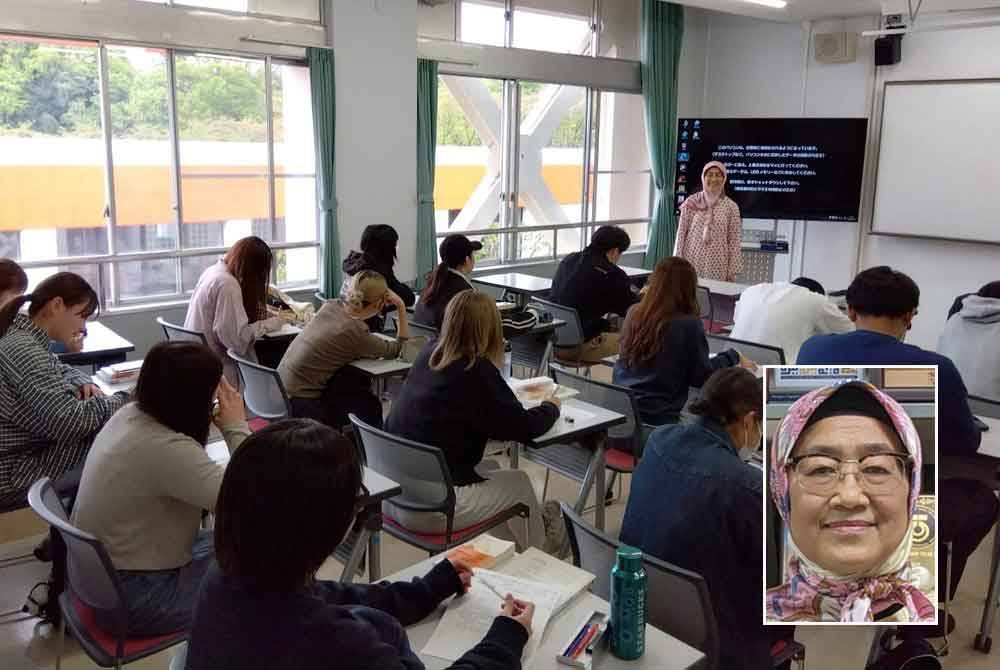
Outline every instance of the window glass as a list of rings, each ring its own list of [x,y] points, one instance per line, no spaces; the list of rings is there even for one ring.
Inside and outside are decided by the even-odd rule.
[[[5,256],[23,260],[44,260],[58,257],[107,254],[108,250],[105,213],[105,149],[102,132],[98,58],[97,45],[65,40],[42,40],[0,35],[0,230]]]
[[[591,52],[591,19],[593,8],[593,0],[515,0],[513,12],[513,47],[520,48],[588,56]]]
[[[187,233],[188,225],[215,226],[225,240],[234,240],[249,234],[259,234],[267,241],[273,241],[275,231],[269,226],[255,226],[255,222],[270,221],[268,174],[265,73],[263,61],[195,54],[176,56],[176,100],[180,147],[180,172],[183,215],[182,242],[185,248],[198,247],[199,237]]]
[[[599,126],[597,136],[597,157],[594,204],[591,214],[591,221],[605,221],[649,218],[651,211],[651,180],[645,130],[643,99],[640,95],[602,92],[600,96]],[[648,224],[629,224],[628,230],[634,245],[644,245],[647,240]]]
[[[458,9],[460,13],[459,30],[459,41],[503,47],[506,43],[506,36],[507,32],[505,14],[504,3],[486,0],[461,0]]]

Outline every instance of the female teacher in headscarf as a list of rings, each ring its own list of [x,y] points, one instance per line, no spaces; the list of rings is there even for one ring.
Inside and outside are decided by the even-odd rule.
[[[724,190],[727,179],[726,169],[721,162],[713,161],[706,164],[701,174],[703,189],[684,200],[682,205],[674,255],[680,256],[691,262],[700,278],[733,282],[742,271],[743,265],[741,250],[742,230],[741,214],[738,205],[726,195]]]
[[[789,530],[785,555],[788,559],[785,583],[766,592],[767,621],[786,622],[808,621],[841,622],[891,621],[898,622],[932,622],[937,609],[917,585],[918,580],[932,590],[933,579],[919,579],[920,570],[911,567],[912,518],[920,490],[921,450],[915,427],[900,405],[888,396],[864,381],[814,390],[794,403],[777,428],[770,453],[770,492],[780,515]]]

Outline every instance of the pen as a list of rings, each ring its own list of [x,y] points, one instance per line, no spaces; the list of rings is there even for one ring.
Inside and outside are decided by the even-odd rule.
[[[591,641],[594,637],[597,631],[597,624],[590,623],[587,628],[584,636],[570,653],[570,657],[574,658],[580,654],[586,646],[588,646]]]
[[[577,634],[563,654],[564,657],[572,659],[574,650],[587,633],[589,630],[589,625],[585,625]]]
[[[479,582],[485,586],[499,598],[504,601],[506,600],[506,596],[501,594],[490,582],[479,577]]]

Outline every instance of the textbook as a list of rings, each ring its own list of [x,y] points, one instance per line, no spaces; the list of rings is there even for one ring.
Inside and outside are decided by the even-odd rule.
[[[461,560],[473,568],[491,569],[496,565],[513,557],[515,552],[515,543],[484,534],[447,552],[447,558]]]

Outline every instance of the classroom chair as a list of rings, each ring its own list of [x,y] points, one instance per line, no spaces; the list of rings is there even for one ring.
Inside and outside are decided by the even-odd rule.
[[[553,342],[555,358],[553,362],[563,367],[585,371],[585,375],[590,376],[592,367],[600,363],[585,362],[579,359],[565,358],[560,356],[560,351],[565,352],[581,346],[585,341],[578,311],[574,308],[568,307],[540,298],[533,298],[529,306],[541,312],[549,312],[554,319],[564,321],[565,325],[555,329]]]
[[[716,354],[731,348],[735,349],[746,357],[762,365],[786,365],[784,352],[780,347],[737,339],[715,334],[706,334],[710,354]]]
[[[168,322],[161,317],[157,317],[155,322],[162,327],[166,339],[170,341],[191,341],[207,345],[207,340],[204,334],[198,331],[188,329]]]
[[[557,384],[571,388],[578,392],[574,398],[626,416],[626,422],[608,429],[605,467],[613,472],[615,476],[633,473],[652,427],[644,426],[640,418],[633,393],[629,389],[554,368],[549,371]],[[582,484],[588,480],[586,476],[590,465],[591,449],[579,444],[559,444],[537,449],[525,446],[519,454],[528,460],[547,467],[542,499],[546,498],[550,472],[555,471]],[[582,509],[591,491],[582,487],[576,504]]]
[[[127,633],[128,615],[120,581],[105,548],[99,539],[73,526],[49,478],[41,478],[29,488],[28,501],[32,509],[58,532],[65,542],[67,550],[67,571],[66,590],[58,596],[61,618],[56,666],[59,670],[67,627],[91,660],[101,668],[118,668],[187,640],[188,630],[183,630],[165,635],[146,637],[129,637]],[[109,633],[96,622],[95,609],[109,612],[115,624],[113,633]]]
[[[252,429],[256,430],[273,421],[293,417],[292,410],[289,397],[279,375],[276,370],[245,359],[230,349],[226,353],[236,364],[243,389],[244,399],[247,409],[258,417],[250,422]]]
[[[709,670],[719,670],[719,638],[717,624],[707,584],[702,576],[648,555],[644,555],[643,562],[647,577],[647,623],[702,651],[706,655]],[[570,542],[574,565],[597,576],[589,589],[594,595],[609,600],[611,588],[610,574],[616,560],[616,552],[621,543],[588,523],[564,503],[560,503]],[[799,643],[789,640],[777,646],[778,652],[772,651],[773,666],[777,667],[791,659],[796,661],[800,670],[804,667],[805,647]]]
[[[430,341],[438,336],[438,330],[432,326],[417,322],[412,319],[412,314],[408,314],[408,326],[412,337],[421,336],[427,337]],[[386,327],[388,332],[394,333],[398,332],[398,322],[395,313],[389,313],[386,317]]]
[[[706,332],[714,332],[714,309],[712,304],[711,293],[709,288],[700,285],[696,287],[696,295],[699,307],[699,315],[703,322]]]
[[[510,376],[514,377],[514,367],[522,367],[527,378],[542,376],[549,376],[549,366],[551,362],[553,351],[553,338],[551,333],[534,335],[528,334],[512,338],[509,342],[511,347],[510,358],[511,367]]]
[[[393,498],[384,508],[390,510],[395,506],[409,511],[444,514],[446,518],[446,529],[444,533],[423,533],[410,530],[383,511],[384,530],[398,539],[426,551],[432,556],[468,541],[516,517],[528,518],[528,507],[519,503],[468,528],[454,529],[454,521],[456,497],[454,484],[443,452],[438,448],[396,436],[368,425],[352,414],[349,419],[360,437],[368,467],[402,486],[402,494]]]
[[[974,648],[985,653],[990,653],[992,645],[991,633],[997,609],[1000,605],[1000,518],[998,518],[995,529],[990,569],[989,585],[983,612],[980,629],[974,640]],[[968,400],[970,409],[975,416],[1000,419],[1000,400],[988,399],[969,395]],[[1000,485],[996,488],[1000,492]]]

